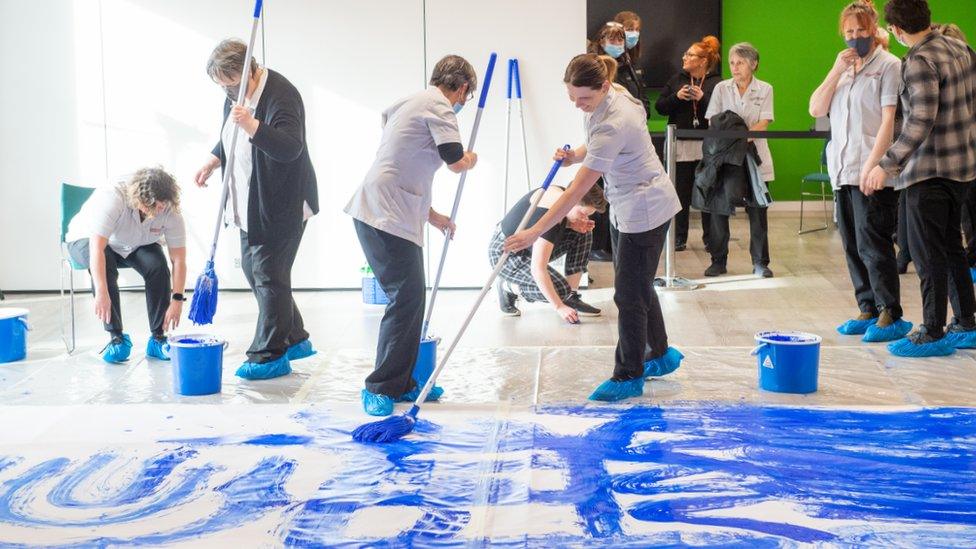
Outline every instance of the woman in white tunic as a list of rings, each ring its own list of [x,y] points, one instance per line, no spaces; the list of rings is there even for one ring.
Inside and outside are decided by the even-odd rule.
[[[868,184],[865,177],[877,164],[892,142],[895,114],[901,83],[901,63],[898,58],[883,49],[877,31],[878,14],[870,3],[858,1],[847,6],[841,13],[841,30],[848,48],[840,52],[826,77],[810,98],[810,114],[815,117],[830,116],[831,136],[827,151],[828,169],[837,202],[837,221],[860,313],[837,328],[844,335],[864,335],[864,341],[890,341],[904,337],[911,328],[911,323],[901,320],[900,289],[893,238],[896,226],[898,196],[894,188],[894,180],[889,178],[879,187]]]
[[[750,131],[765,131],[773,119],[773,89],[771,85],[754,77],[759,65],[759,53],[750,43],[739,43],[731,47],[729,53],[729,66],[733,77],[717,84],[713,91],[706,113],[708,119],[722,112],[731,111],[739,115],[749,127]],[[746,206],[746,212],[750,220],[750,248],[754,274],[766,278],[774,276],[769,268],[768,225],[767,208]],[[707,244],[713,263],[705,272],[705,276],[717,276],[726,272],[729,236],[729,217],[711,213]],[[773,163],[768,144],[766,139],[754,139],[754,143],[761,163],[760,168],[763,181],[769,182],[774,179]]]
[[[391,415],[396,400],[414,400],[420,392],[411,376],[420,344],[426,287],[422,249],[424,224],[428,222],[441,231],[452,235],[455,228],[449,218],[431,209],[432,183],[436,170],[446,163],[453,172],[458,173],[475,167],[477,155],[463,150],[456,115],[477,88],[477,77],[469,62],[458,56],[449,55],[438,62],[434,68],[428,89],[396,102],[383,112],[383,133],[375,161],[344,210],[354,218],[355,228],[366,258],[382,288],[390,300],[381,322],[374,370],[366,379],[361,395],[364,410],[371,415]],[[427,398],[436,400],[443,391],[436,386]]]
[[[663,316],[653,282],[671,219],[681,208],[673,183],[664,172],[647,130],[645,111],[640,101],[610,84],[617,65],[611,57],[585,54],[572,58],[563,77],[570,99],[585,114],[586,143],[572,150],[557,150],[555,158],[563,160],[563,166],[582,163],[570,186],[534,225],[506,239],[505,249],[513,252],[528,248],[543,234],[563,219],[600,178],[604,177],[606,198],[610,204],[611,234],[614,240],[615,300],[618,310],[618,340],[613,376],[595,389],[590,400],[615,401],[642,395],[645,377],[667,374],[677,369],[683,356],[676,349],[669,347]]]

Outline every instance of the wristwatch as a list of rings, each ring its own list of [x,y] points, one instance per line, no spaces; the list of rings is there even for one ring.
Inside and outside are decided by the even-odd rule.
[[[187,300],[182,293],[173,293],[172,296],[172,300],[175,301],[183,302],[187,301]]]

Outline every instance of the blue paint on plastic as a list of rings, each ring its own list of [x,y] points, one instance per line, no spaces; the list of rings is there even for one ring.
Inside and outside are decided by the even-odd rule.
[[[497,57],[496,53],[492,52],[490,55],[489,61],[481,93],[478,104],[478,108],[480,109],[484,108],[491,81],[494,68]]]

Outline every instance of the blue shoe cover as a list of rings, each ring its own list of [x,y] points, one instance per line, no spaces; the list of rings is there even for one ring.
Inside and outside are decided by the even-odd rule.
[[[150,336],[148,343],[147,341],[146,354],[147,358],[152,358],[165,361],[170,361],[170,347],[167,339],[159,340],[152,336]]]
[[[836,331],[842,335],[860,335],[865,334],[869,327],[873,326],[877,322],[877,318],[871,318],[873,319],[862,320],[852,319],[848,320],[843,324],[837,327]]]
[[[971,267],[970,269],[971,279],[975,284],[976,282],[976,267]]]
[[[418,386],[412,390],[402,395],[399,400],[401,402],[415,402],[419,396],[422,389],[422,387]],[[444,392],[443,388],[435,385],[428,394],[424,402],[434,402],[440,399]]]
[[[318,352],[312,347],[311,341],[307,339],[303,341],[290,346],[286,351],[286,355],[289,361],[293,361],[303,359],[314,355]]]
[[[660,377],[672,373],[680,367],[680,362],[685,356],[673,347],[668,347],[667,351],[661,356],[655,359],[649,360],[644,363],[644,377]]]
[[[893,341],[904,338],[912,329],[913,323],[900,319],[886,327],[879,327],[875,324],[870,326],[861,340],[865,342],[884,342]]]
[[[976,348],[976,330],[971,330],[967,331],[947,331],[942,341],[948,345],[956,349],[972,349]]]
[[[955,348],[948,344],[944,338],[930,343],[918,344],[913,343],[907,338],[902,338],[887,345],[888,350],[895,356],[904,357],[911,357],[915,358],[928,357],[949,356],[955,352]]]
[[[244,362],[237,370],[236,375],[244,379],[253,380],[259,380],[275,378],[289,374],[292,370],[287,356],[283,355],[277,359],[269,362],[263,363]]]
[[[111,363],[120,363],[126,361],[131,354],[132,344],[131,340],[128,334],[122,334],[121,341],[111,341],[103,350],[101,354],[104,361]]]
[[[374,416],[387,416],[392,415],[394,408],[394,402],[392,398],[385,395],[372,393],[366,389],[362,389],[361,393],[361,397],[364,410],[367,414]]]
[[[589,397],[590,400],[598,401],[613,402],[643,395],[644,377],[634,379],[625,381],[618,381],[608,380],[599,385]]]

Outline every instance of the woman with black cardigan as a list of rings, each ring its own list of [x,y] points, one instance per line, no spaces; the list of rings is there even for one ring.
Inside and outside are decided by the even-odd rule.
[[[307,219],[318,212],[317,183],[305,139],[305,114],[302,99],[296,88],[280,74],[260,66],[251,58],[244,106],[235,105],[246,54],[246,44],[232,39],[221,42],[212,53],[207,68],[208,75],[227,92],[221,138],[213,150],[211,158],[196,175],[196,185],[203,186],[216,168],[226,166],[229,143],[235,131],[244,131],[233,152],[235,161],[227,200],[225,221],[240,228],[241,266],[257,301],[259,311],[254,338],[247,352],[247,359],[237,371],[237,375],[246,379],[267,379],[291,373],[290,361],[308,357],[315,353],[292,295],[291,272]]]
[[[708,121],[705,114],[713,89],[721,80],[721,76],[716,72],[720,59],[718,38],[707,36],[699,42],[693,44],[682,57],[682,70],[670,79],[655,104],[657,112],[668,117],[668,124],[674,124],[679,129],[707,129]],[[676,172],[674,180],[682,208],[675,218],[675,249],[680,252],[686,248],[689,228],[689,213],[696,168],[702,157],[702,140],[679,140],[676,145]],[[703,230],[707,230],[707,213],[703,212]]]

